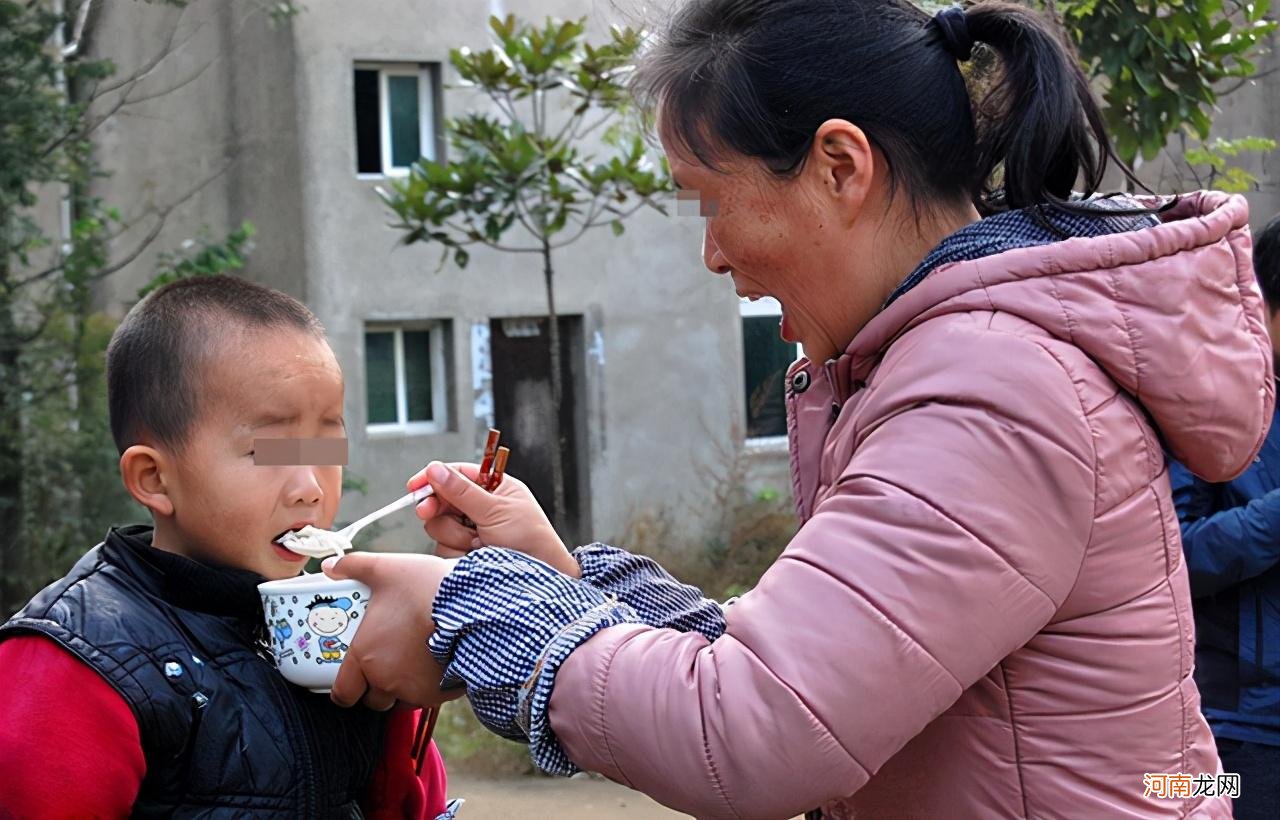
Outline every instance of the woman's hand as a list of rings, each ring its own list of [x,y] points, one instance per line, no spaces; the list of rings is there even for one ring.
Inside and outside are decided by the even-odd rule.
[[[321,567],[331,579],[353,578],[371,588],[369,604],[337,674],[330,696],[335,703],[349,707],[361,700],[370,708],[384,712],[398,701],[416,706],[429,707],[464,695],[462,687],[447,692],[438,688],[444,672],[425,645],[434,630],[431,608],[441,581],[456,562],[428,555],[357,552],[326,560]]]
[[[486,546],[505,547],[530,555],[575,578],[581,575],[580,567],[563,543],[527,486],[509,474],[505,475],[499,487],[491,494],[474,482],[479,470],[476,464],[462,463],[448,465],[434,461],[408,481],[408,489],[413,492],[430,482],[436,494],[424,500],[417,507],[417,515],[424,520],[426,533],[438,543],[437,556],[457,557],[471,550]],[[463,525],[460,518],[465,515],[476,524],[474,530]]]

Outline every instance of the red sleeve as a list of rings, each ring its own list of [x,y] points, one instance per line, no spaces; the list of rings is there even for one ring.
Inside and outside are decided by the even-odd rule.
[[[364,806],[365,812],[371,820],[399,820],[405,818],[432,820],[445,810],[447,786],[446,768],[433,740],[430,744],[421,774],[415,775],[415,763],[410,754],[414,733],[420,714],[420,710],[397,710],[391,714],[383,756],[370,787]]]
[[[126,701],[95,671],[52,640],[38,636],[20,636],[0,642],[0,780],[0,816],[21,818],[128,817],[146,771],[137,723]]]

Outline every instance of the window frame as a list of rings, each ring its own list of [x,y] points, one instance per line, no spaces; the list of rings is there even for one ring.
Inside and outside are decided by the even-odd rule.
[[[391,133],[388,78],[394,76],[410,76],[418,79],[419,127],[419,154],[422,159],[437,160],[438,148],[435,129],[436,118],[435,105],[436,101],[435,84],[437,64],[431,63],[357,61],[352,66],[352,76],[357,71],[376,71],[378,76],[378,113],[380,158],[382,167],[380,172],[359,172],[359,128],[355,128],[356,140],[353,144],[358,179],[372,180],[392,178],[403,178],[409,174],[410,166],[392,166]]]
[[[448,362],[445,340],[446,320],[426,320],[400,323],[366,322],[363,334],[389,333],[393,335],[393,363],[397,422],[368,422],[369,409],[367,339],[361,338],[364,343],[364,393],[366,432],[370,437],[413,435],[433,435],[449,431],[448,404]],[[429,332],[432,400],[432,420],[408,420],[408,392],[404,351],[404,335],[405,331],[412,332],[425,331]]]
[[[782,317],[782,305],[771,297],[765,297],[753,302],[745,298],[739,298],[739,328],[741,333],[742,319],[753,318]],[[786,451],[789,447],[789,440],[786,434],[774,436],[747,436],[745,430],[749,425],[745,415],[746,395],[742,396],[740,404],[744,409],[744,443],[749,449],[771,451],[780,449]],[[803,357],[803,347],[798,343],[792,343],[795,354],[793,361]],[[744,341],[742,349],[743,364],[747,353],[746,346]],[[746,387],[744,382],[743,389],[744,394]]]

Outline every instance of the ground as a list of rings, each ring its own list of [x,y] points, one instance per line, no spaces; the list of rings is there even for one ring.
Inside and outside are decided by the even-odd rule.
[[[665,820],[687,816],[663,807],[644,795],[603,779],[581,775],[574,778],[525,777],[504,779],[482,778],[450,774],[449,779],[449,797],[461,797],[467,800],[457,820],[539,820],[544,817],[559,820],[608,820],[612,818],[627,820]]]

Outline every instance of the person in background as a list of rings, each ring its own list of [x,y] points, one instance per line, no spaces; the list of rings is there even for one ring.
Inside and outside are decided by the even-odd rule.
[[[1225,771],[1241,774],[1242,794],[1235,802],[1236,818],[1280,818],[1280,429],[1274,418],[1260,454],[1243,474],[1230,482],[1211,482],[1200,479],[1179,462],[1171,465],[1171,480],[1189,574],[1197,633],[1195,677],[1201,690],[1203,709],[1215,736]],[[1268,308],[1273,349],[1280,359],[1280,218],[1278,214],[1257,238],[1254,247],[1254,269]]]

